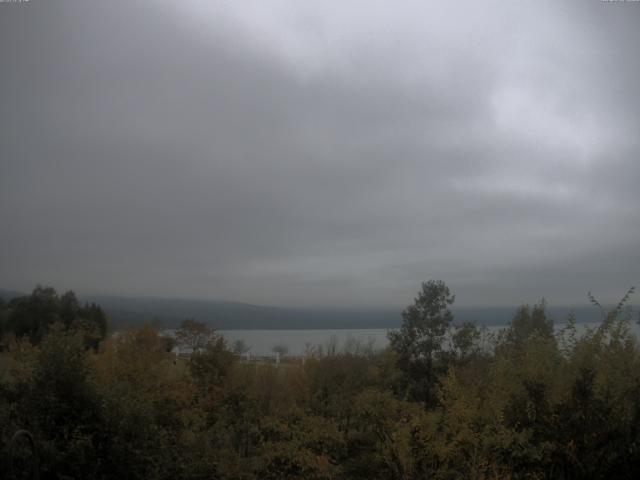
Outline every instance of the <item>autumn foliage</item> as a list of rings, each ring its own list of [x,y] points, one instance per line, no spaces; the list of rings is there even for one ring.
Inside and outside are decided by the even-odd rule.
[[[563,329],[555,329],[542,304],[518,309],[510,326],[494,337],[472,325],[455,325],[448,309],[454,299],[442,282],[427,282],[403,316],[403,328],[391,335],[391,346],[383,351],[348,348],[312,355],[302,363],[248,363],[233,353],[222,337],[194,322],[185,324],[193,342],[191,356],[176,356],[166,338],[149,325],[102,338],[95,349],[79,322],[48,320],[44,331],[30,329],[19,335],[5,330],[0,357],[0,451],[3,474],[8,475],[10,437],[19,429],[28,429],[37,441],[42,478],[109,479],[511,479],[636,478],[640,473],[640,349],[631,330],[631,315],[623,308],[604,314],[600,326],[582,331],[572,318]],[[12,315],[4,303],[3,318]]]

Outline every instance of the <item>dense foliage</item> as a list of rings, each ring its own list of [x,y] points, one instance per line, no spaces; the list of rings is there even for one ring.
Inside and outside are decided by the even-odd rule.
[[[543,304],[518,309],[509,327],[496,337],[469,324],[454,326],[449,307],[454,299],[443,282],[427,282],[403,315],[403,328],[390,334],[390,348],[377,352],[366,346],[352,343],[341,349],[310,350],[308,359],[286,359],[278,365],[246,362],[233,353],[222,338],[193,321],[184,322],[179,336],[191,343],[192,355],[175,357],[171,343],[149,325],[106,337],[95,306],[79,307],[70,293],[59,297],[50,289],[37,289],[31,296],[0,304],[0,319],[4,333],[0,358],[0,444],[4,473],[8,473],[9,441],[15,430],[28,429],[37,441],[43,478],[89,479],[363,479],[636,478],[640,473],[640,349],[630,329],[631,316],[622,307],[604,315],[600,326],[582,332],[572,318],[564,329],[555,331]]]
[[[101,308],[93,303],[81,305],[73,291],[69,291],[60,296],[53,288],[44,288],[38,285],[30,295],[13,298],[6,304],[0,297],[0,335],[13,334],[18,337],[28,338],[34,344],[39,343],[47,334],[52,326],[59,324],[66,329],[82,332],[86,346],[96,348],[105,337],[107,333],[107,317]]]

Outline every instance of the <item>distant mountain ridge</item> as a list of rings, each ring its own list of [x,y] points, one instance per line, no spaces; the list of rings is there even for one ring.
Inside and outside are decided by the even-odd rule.
[[[400,312],[390,310],[304,309],[265,306],[236,302],[154,298],[133,298],[109,296],[88,296],[80,298],[84,301],[91,301],[100,304],[116,324],[137,324],[149,320],[154,320],[169,328],[177,326],[184,318],[193,318],[221,330],[244,329],[327,329],[350,328],[394,328],[400,325]]]
[[[155,322],[167,328],[175,328],[184,318],[193,318],[221,330],[248,329],[356,329],[400,328],[402,308],[394,309],[350,309],[294,308],[263,306],[237,302],[141,297],[126,297],[103,295],[78,295],[81,302],[95,302],[105,310],[114,329],[139,325],[147,321]],[[453,306],[454,323],[470,321],[480,325],[506,325],[512,318],[517,307],[457,307]],[[575,314],[578,322],[594,322],[600,320],[600,312],[592,306],[585,305],[576,307],[547,307],[548,314],[558,323],[564,322],[572,310]],[[0,297],[6,300],[26,294],[19,292],[0,289]]]
[[[13,291],[11,290],[0,289],[0,298],[6,301],[7,301],[13,298],[26,295],[24,292]]]

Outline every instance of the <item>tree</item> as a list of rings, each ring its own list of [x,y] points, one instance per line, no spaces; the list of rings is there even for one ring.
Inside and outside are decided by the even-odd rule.
[[[388,335],[392,349],[396,352],[398,359],[398,368],[403,371],[406,378],[410,396],[417,400],[431,404],[436,400],[435,389],[438,372],[443,371],[443,342],[454,316],[448,307],[454,303],[455,298],[443,281],[430,280],[422,283],[422,288],[415,299],[414,304],[407,307],[402,314],[403,322],[400,330],[390,331]]]
[[[203,323],[195,321],[194,319],[185,319],[176,331],[175,336],[179,346],[189,349],[190,353],[196,354],[200,351],[211,341],[215,338],[215,334],[212,328],[209,327]]]
[[[13,333],[20,337],[28,337],[32,343],[38,344],[47,333],[53,324],[60,321],[65,329],[83,332],[85,347],[95,349],[106,336],[107,332],[107,318],[102,308],[93,303],[81,306],[74,292],[70,290],[59,296],[54,288],[37,286],[30,295],[11,299],[6,308],[4,325],[3,329],[5,333]]]
[[[228,348],[225,339],[220,336],[214,335],[205,346],[191,357],[190,369],[193,376],[198,384],[207,388],[211,386],[219,386],[228,375],[234,361],[234,354]]]
[[[289,350],[287,346],[283,344],[279,344],[272,347],[272,351],[281,357],[283,357],[288,354]]]
[[[77,315],[70,324],[68,328],[79,331],[83,333],[85,346],[96,350],[100,343],[107,336],[107,318],[102,308],[94,303],[86,304],[78,310]],[[67,294],[73,294],[73,292],[67,292]]]
[[[50,326],[60,320],[59,313],[59,298],[54,288],[37,286],[30,295],[14,298],[8,303],[9,313],[6,325],[6,330],[20,337],[28,337],[32,343],[39,343],[46,334]]]
[[[101,445],[103,438],[99,433],[102,427],[101,404],[91,377],[93,371],[87,361],[88,354],[84,344],[82,332],[65,329],[61,323],[53,324],[40,344],[40,352],[34,367],[33,380],[19,404],[18,410],[23,421],[29,426],[41,445],[43,471],[48,474],[56,473],[62,478],[89,478],[98,467]]]
[[[546,303],[543,298],[539,304],[534,305],[532,309],[527,305],[519,307],[506,332],[506,341],[512,346],[518,347],[524,344],[533,334],[543,338],[551,339],[554,335],[553,321],[546,314]]]
[[[455,331],[451,337],[453,350],[459,361],[466,361],[478,354],[481,351],[479,343],[481,336],[481,332],[473,322],[464,322],[463,324],[455,327]]]
[[[74,292],[72,291],[68,291],[60,296],[58,308],[60,319],[67,329],[80,317],[81,307],[79,302]]]
[[[6,307],[6,303],[2,297],[0,297],[0,337],[4,334],[7,327],[8,311]]]
[[[245,354],[249,352],[251,347],[247,345],[245,341],[241,339],[238,339],[233,343],[232,348],[233,353],[239,356],[245,355]]]

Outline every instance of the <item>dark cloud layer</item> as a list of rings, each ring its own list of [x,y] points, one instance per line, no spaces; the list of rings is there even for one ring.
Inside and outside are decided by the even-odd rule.
[[[559,304],[580,301],[589,288],[611,302],[638,278],[639,267],[640,85],[640,2],[410,2],[265,2],[32,0],[25,3],[0,3],[0,286],[26,290],[38,281],[87,293],[169,295],[285,305],[398,306],[409,302],[422,279],[445,278],[465,305],[531,302],[542,296]]]

